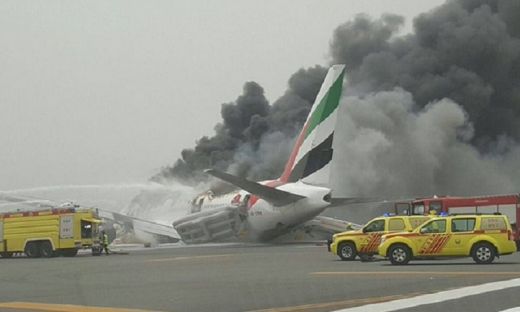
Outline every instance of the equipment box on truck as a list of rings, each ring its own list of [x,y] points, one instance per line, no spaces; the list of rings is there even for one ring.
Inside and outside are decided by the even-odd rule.
[[[59,208],[45,210],[4,213],[0,214],[0,256],[9,257],[16,253],[23,253],[32,258],[38,257],[67,256],[75,256],[79,249],[92,249],[93,255],[99,255],[101,251],[99,237],[99,225],[101,221],[93,209]]]

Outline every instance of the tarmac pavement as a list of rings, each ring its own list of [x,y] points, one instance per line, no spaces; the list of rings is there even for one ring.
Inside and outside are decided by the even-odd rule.
[[[381,259],[373,262],[344,262],[326,251],[326,245],[263,245],[224,244],[193,247],[168,246],[160,248],[128,248],[121,254],[95,257],[83,253],[74,258],[31,259],[27,258],[0,259],[0,311],[55,311],[76,310],[86,306],[99,308],[88,311],[110,311],[102,308],[135,309],[165,311],[330,311],[407,298],[462,287],[520,278],[520,254],[502,257],[490,265],[475,265],[471,259],[412,261],[408,266],[393,266]],[[520,306],[519,287],[406,309],[405,311],[434,311],[440,308],[455,311],[495,311]]]

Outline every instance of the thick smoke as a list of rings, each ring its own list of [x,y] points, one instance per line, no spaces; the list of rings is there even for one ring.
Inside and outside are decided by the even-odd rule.
[[[331,62],[347,64],[347,80],[340,118],[341,122],[335,138],[335,190],[338,194],[355,196],[379,194],[398,196],[444,194],[459,195],[518,191],[519,171],[516,161],[520,155],[517,143],[520,138],[520,2],[505,0],[452,0],[413,19],[414,32],[398,37],[398,31],[404,23],[403,16],[385,15],[376,20],[362,14],[334,30],[330,46]],[[204,181],[203,168],[215,167],[254,179],[274,178],[281,173],[295,136],[302,125],[326,72],[324,67],[317,66],[309,69],[301,69],[290,78],[288,91],[270,106],[260,86],[254,82],[245,83],[243,94],[234,102],[222,105],[222,123],[216,126],[214,136],[201,138],[193,149],[183,150],[181,159],[154,177],[158,181],[178,178]]]
[[[263,88],[254,82],[247,82],[244,86],[243,94],[231,103],[222,104],[221,112],[222,120],[215,128],[215,135],[211,137],[204,137],[198,140],[194,149],[186,149],[182,151],[182,157],[173,166],[162,169],[152,180],[161,181],[176,179],[198,183],[203,181],[207,178],[201,171],[211,167],[231,171],[236,174],[254,179],[264,179],[277,177],[280,173],[287,158],[294,138],[305,120],[315,97],[326,74],[326,68],[316,66],[308,69],[300,69],[289,79],[287,92],[270,106],[264,95]]]
[[[341,117],[345,122],[340,123],[336,138],[336,176],[333,184],[337,192],[346,195],[428,196],[434,194],[460,195],[517,192],[520,184],[519,170],[515,160],[520,159],[520,151],[517,143],[520,138],[520,41],[519,36],[520,2],[504,1],[449,1],[443,5],[414,19],[414,34],[398,37],[394,36],[404,21],[397,16],[387,15],[376,21],[362,14],[336,29],[331,44],[331,54],[335,63],[346,63],[349,70],[347,93]]]
[[[333,184],[336,196],[372,196],[377,195],[393,197],[444,195],[466,195],[517,192],[520,184],[520,168],[515,164],[520,155],[520,150],[516,146],[503,154],[482,154],[471,144],[474,134],[474,130],[465,111],[458,104],[447,98],[428,104],[425,108],[419,109],[413,99],[412,94],[401,89],[396,89],[391,91],[383,91],[363,97],[347,97],[341,113],[342,122],[338,125],[336,139],[334,146],[337,158],[334,164]]]
[[[372,20],[366,16],[360,16],[336,29],[330,49],[335,63],[346,63],[349,70],[349,81],[354,91],[362,94],[400,87],[411,93],[419,108],[423,108],[431,102],[449,98],[463,107],[474,126],[475,132],[472,143],[478,146],[481,151],[487,151],[500,136],[506,136],[516,140],[520,139],[520,124],[518,120],[520,113],[520,43],[519,35],[520,3],[516,1],[450,1],[430,12],[419,15],[414,21],[414,34],[401,37],[393,37],[404,20],[394,16],[385,16],[378,20]]]

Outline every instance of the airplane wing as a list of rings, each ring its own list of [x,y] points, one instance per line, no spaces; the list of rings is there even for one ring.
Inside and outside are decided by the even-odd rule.
[[[123,225],[127,229],[133,231],[140,231],[154,236],[162,241],[175,242],[181,239],[180,237],[173,227],[163,224],[126,215],[119,213],[101,209],[97,209],[100,217],[107,220]]]
[[[349,230],[356,230],[362,228],[362,225],[341,219],[319,215],[313,219],[298,225],[291,229],[291,231],[276,238],[274,241],[280,243],[290,243],[307,242],[322,243],[330,239],[332,235]]]
[[[371,204],[369,203],[377,204],[384,203],[389,201],[380,198],[362,197],[354,197],[336,198],[332,197],[330,201],[330,206],[329,204],[328,208],[333,207],[350,205],[357,204]]]
[[[299,200],[306,197],[299,195],[291,193],[284,191],[242,178],[233,175],[214,169],[209,169],[204,171],[205,172],[222,180],[233,185],[234,185],[271,203],[275,206],[283,206]]]
[[[349,220],[344,220],[331,217],[322,216],[318,216],[313,219],[305,223],[304,226],[307,226],[332,234],[348,230],[352,230],[359,229],[363,227],[363,225],[348,221]]]
[[[407,202],[403,199],[382,200],[381,198],[332,198],[330,206],[321,214],[313,219],[295,227],[291,232],[278,239],[282,242],[307,241],[321,241],[329,239],[333,234],[349,230],[355,230],[360,228],[368,221],[377,216],[381,216],[386,213],[391,213],[395,212],[395,204],[402,201]]]

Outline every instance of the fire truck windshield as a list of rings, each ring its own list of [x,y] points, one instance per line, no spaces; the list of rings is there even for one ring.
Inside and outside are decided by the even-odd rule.
[[[423,215],[425,211],[424,204],[425,203],[421,202],[419,203],[414,203],[413,206],[412,211],[412,215]]]

